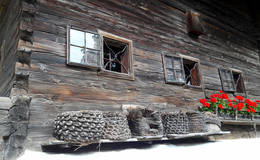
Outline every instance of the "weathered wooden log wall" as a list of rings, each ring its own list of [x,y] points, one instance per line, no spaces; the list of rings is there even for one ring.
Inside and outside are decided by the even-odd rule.
[[[9,96],[13,83],[15,79],[15,67],[16,57],[17,47],[19,36],[20,11],[20,1],[14,0],[2,0],[0,3],[0,96]]]
[[[162,109],[176,107],[191,108],[196,109],[199,105],[199,100],[212,91],[221,90],[221,84],[218,72],[218,67],[231,67],[241,70],[244,74],[247,93],[249,97],[260,98],[260,86],[259,57],[257,52],[256,41],[252,36],[247,33],[251,25],[245,16],[236,12],[217,1],[210,1],[202,0],[198,1],[178,0],[130,0],[122,1],[118,0],[96,1],[79,0],[75,1],[67,0],[60,1],[56,0],[39,0],[36,6],[37,12],[27,15],[35,17],[33,23],[24,25],[31,27],[33,32],[33,43],[20,41],[19,48],[23,48],[30,52],[30,65],[24,65],[17,63],[17,69],[30,72],[28,93],[32,96],[29,130],[29,148],[39,148],[39,144],[52,136],[52,123],[57,113],[65,111],[88,109],[111,110],[119,110],[122,104],[129,104],[152,105]],[[133,53],[134,59],[133,64],[135,76],[135,81],[114,78],[98,75],[96,71],[66,65],[66,30],[68,25],[91,31],[101,30],[129,39],[133,41]],[[173,54],[177,52],[200,59],[201,69],[204,84],[202,89],[188,88],[176,85],[165,84],[163,72],[161,53],[164,51]],[[196,39],[189,37],[186,31],[186,18],[184,13],[189,10],[194,10],[200,14],[207,33]]]

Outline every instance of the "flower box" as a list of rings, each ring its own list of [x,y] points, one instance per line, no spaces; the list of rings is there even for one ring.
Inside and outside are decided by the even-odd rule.
[[[246,114],[238,114],[237,117],[238,120],[252,120],[252,115]]]
[[[258,120],[260,120],[260,115],[255,115],[254,114],[253,119]]]
[[[223,113],[219,113],[218,115],[221,119],[230,120],[235,120],[235,116],[236,118],[235,114]]]
[[[235,98],[234,99],[230,99],[228,95],[222,91],[218,91],[220,92],[215,94],[210,95],[210,100],[205,99],[200,99],[200,103],[204,106],[199,110],[203,111],[207,111],[209,112],[216,113],[221,119],[230,120],[241,120],[252,121],[253,119],[253,115],[255,120],[256,119],[260,120],[260,100],[256,100],[252,101],[249,99],[245,98],[241,96],[235,96]]]

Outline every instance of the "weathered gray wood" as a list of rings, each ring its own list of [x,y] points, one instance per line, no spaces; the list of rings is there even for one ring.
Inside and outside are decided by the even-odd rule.
[[[82,146],[87,146],[91,144],[97,144],[114,143],[127,142],[140,142],[140,143],[144,142],[161,141],[165,141],[181,139],[196,138],[206,137],[211,136],[218,136],[227,134],[231,134],[230,133],[229,131],[222,131],[220,132],[214,132],[198,133],[180,134],[175,134],[167,135],[167,137],[159,136],[152,136],[127,139],[128,140],[114,140],[102,139],[98,141],[94,142],[85,143],[79,144],[81,143],[72,143],[58,140],[53,138],[51,139],[48,140],[50,141],[41,144],[42,147],[58,146],[62,147],[62,146],[67,148],[68,147],[79,146],[84,147]]]
[[[250,121],[246,120],[245,121],[241,120],[221,120],[221,122],[225,124],[236,125],[260,125],[260,121],[258,120],[254,120]]]
[[[118,111],[123,104],[133,104],[147,106],[154,104],[160,110],[170,110],[174,108],[195,109],[200,106],[199,99],[221,90],[221,83],[218,73],[218,67],[234,68],[243,71],[245,78],[245,86],[249,97],[260,100],[260,88],[259,84],[260,74],[259,70],[260,66],[255,39],[248,33],[252,28],[249,18],[229,6],[215,0],[209,1],[204,0],[194,1],[169,0],[133,1],[129,0],[123,1],[116,0],[98,1],[40,0],[36,12],[32,5],[24,3],[24,10],[27,14],[22,17],[23,22],[19,29],[28,30],[33,29],[33,44],[23,41],[19,41],[19,50],[25,49],[31,53],[31,67],[20,64],[15,65],[18,71],[28,71],[30,75],[28,92],[33,98],[31,105],[31,120],[29,126],[29,147],[34,148],[39,148],[39,143],[52,136],[52,122],[57,113],[74,110],[91,109]],[[133,66],[136,80],[131,81],[99,74],[94,70],[66,65],[67,50],[66,52],[67,35],[66,31],[68,25],[95,32],[98,29],[129,39],[133,41]],[[164,50],[171,55],[178,53],[200,59],[200,69],[204,84],[201,89],[191,88],[169,84],[165,84],[163,70],[161,54]],[[201,15],[202,22],[206,30],[206,34],[196,39],[188,36],[186,30],[186,18],[184,13],[188,10],[194,10]],[[7,74],[12,75],[12,69]],[[37,144],[33,141],[37,139]]]
[[[17,42],[19,38],[18,36],[19,18],[19,11],[20,7],[19,5],[19,1],[11,0],[6,3],[7,4],[3,7],[2,11],[3,10],[0,16],[1,21],[0,22],[0,49],[1,47],[0,56],[0,96],[9,96],[11,89],[12,84],[14,80],[14,70],[16,58],[15,56],[17,47]]]

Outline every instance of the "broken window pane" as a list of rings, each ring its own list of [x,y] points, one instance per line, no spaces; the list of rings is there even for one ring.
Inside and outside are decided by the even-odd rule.
[[[85,64],[84,48],[77,47],[73,46],[70,46],[70,62]]]
[[[87,31],[86,36],[86,48],[98,50],[100,50],[100,36],[98,34],[88,33]]]
[[[78,46],[84,47],[85,43],[85,39],[84,32],[72,29],[70,29],[70,44],[72,44]]]

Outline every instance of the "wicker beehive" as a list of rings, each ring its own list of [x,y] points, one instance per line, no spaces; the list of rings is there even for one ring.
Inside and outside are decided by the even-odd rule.
[[[165,135],[170,134],[185,134],[189,132],[189,123],[188,118],[186,114],[182,112],[170,112],[168,113],[164,113],[160,116],[162,116],[162,120],[163,124],[164,132]]]
[[[103,112],[104,122],[105,120],[104,133],[103,138],[106,139],[118,140],[127,139],[131,137],[131,133],[129,128],[127,118],[123,113],[119,112]]]
[[[194,133],[207,132],[206,125],[205,123],[203,114],[199,112],[194,111],[190,111],[186,113],[188,117],[189,123],[189,131],[190,133]]]
[[[65,112],[57,115],[57,118],[55,119],[54,126],[54,137],[55,137],[60,140],[71,142],[77,142],[82,143],[92,141],[96,141],[102,138],[104,129],[104,124],[103,116],[102,112],[98,111],[75,111],[71,112]]]

